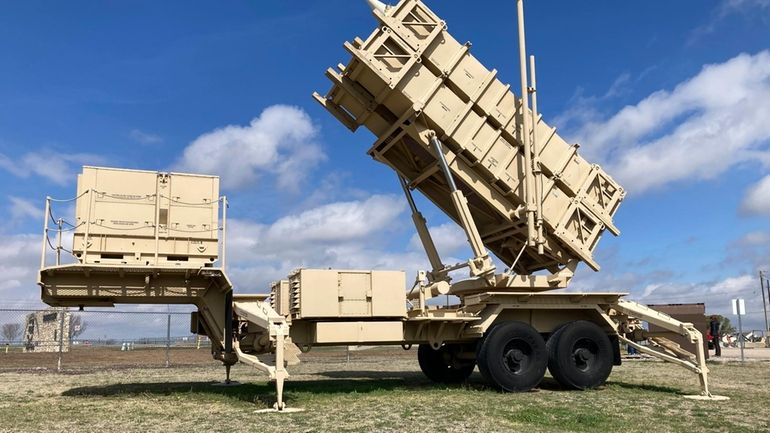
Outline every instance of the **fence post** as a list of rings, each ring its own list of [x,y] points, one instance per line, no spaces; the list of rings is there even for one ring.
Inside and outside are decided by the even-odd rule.
[[[58,267],[61,263],[62,238],[63,218],[59,218],[57,221],[57,236],[56,259],[56,264]]]
[[[64,332],[65,307],[61,307],[59,312],[60,318],[58,338],[59,340],[58,354],[57,365],[57,372],[61,372],[62,366],[63,343],[64,339],[63,330]]]
[[[166,368],[170,367],[170,334],[171,320],[171,316],[170,311],[167,316],[167,325],[166,346],[166,365],[165,363]]]

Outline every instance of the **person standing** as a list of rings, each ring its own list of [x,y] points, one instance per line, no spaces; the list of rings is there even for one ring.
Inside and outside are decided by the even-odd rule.
[[[720,323],[716,316],[712,316],[709,325],[709,329],[715,351],[715,357],[721,357],[720,327]]]

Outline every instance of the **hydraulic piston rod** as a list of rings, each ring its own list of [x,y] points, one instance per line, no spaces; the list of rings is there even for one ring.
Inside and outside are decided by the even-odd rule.
[[[494,273],[495,268],[490,259],[469,209],[467,200],[462,191],[458,189],[452,175],[448,164],[444,155],[443,148],[441,143],[434,133],[430,137],[430,141],[435,151],[441,169],[445,177],[451,192],[451,199],[458,217],[458,221],[465,232],[472,251],[475,257],[471,262],[471,274],[475,276],[480,275],[489,275]]]
[[[523,147],[525,167],[524,191],[525,199],[525,207],[527,223],[527,245],[531,246],[535,246],[535,236],[536,232],[535,223],[535,217],[536,207],[534,193],[534,178],[532,166],[532,147],[530,139],[530,116],[526,115],[529,109],[528,86],[526,55],[526,48],[524,22],[523,0],[517,0],[518,31],[519,45],[520,80],[521,86],[521,113],[522,129],[521,134]]]
[[[399,180],[410,208],[412,215],[412,219],[423,247],[430,263],[434,274],[438,274],[444,268],[434,242],[427,227],[426,220],[417,208],[407,182],[403,177],[399,176]]]

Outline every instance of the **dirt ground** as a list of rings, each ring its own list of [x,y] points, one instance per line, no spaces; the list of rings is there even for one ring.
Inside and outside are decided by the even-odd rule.
[[[766,361],[770,360],[770,348],[746,348],[744,351],[744,358],[749,361],[760,360]],[[723,361],[736,361],[740,360],[740,348],[722,348],[722,356],[719,358],[712,358],[716,361],[722,360]]]
[[[0,372],[0,432],[168,432],[213,431],[244,432],[416,431],[445,432],[515,431],[538,432],[731,432],[770,432],[767,410],[770,399],[770,362],[733,363],[710,363],[713,392],[731,397],[728,402],[694,401],[682,398],[698,390],[696,377],[673,365],[649,361],[633,361],[615,369],[603,389],[580,392],[563,390],[548,376],[536,391],[522,394],[502,394],[489,389],[476,371],[465,385],[440,386],[426,380],[417,366],[415,350],[381,349],[351,352],[351,362],[344,351],[315,351],[303,356],[304,363],[290,368],[292,376],[286,386],[287,405],[305,409],[304,413],[268,414],[254,412],[272,405],[275,391],[262,375],[245,365],[234,366],[233,378],[244,383],[240,386],[222,387],[213,385],[223,378],[223,368],[209,361],[183,367],[68,370],[61,374],[48,370],[7,370]]]
[[[119,346],[114,347],[73,347],[71,351],[62,354],[62,364],[65,370],[77,370],[101,368],[120,368],[165,366],[166,358],[166,349],[161,347],[143,348],[131,351],[121,351]],[[17,347],[7,353],[0,351],[0,371],[7,370],[52,369],[57,367],[58,353],[24,353]],[[196,350],[193,346],[184,348],[170,348],[169,353],[170,364],[179,366],[204,365],[213,362],[208,346]]]
[[[111,347],[73,347],[71,351],[62,354],[62,367],[65,372],[98,370],[107,368],[112,369],[166,367],[166,351],[164,347],[141,348],[130,351],[121,351],[119,346]],[[383,350],[387,350],[390,357],[413,358],[413,353],[394,348],[373,350],[365,347],[351,347],[350,351],[342,347],[332,347],[328,348],[315,348],[309,353],[302,355],[302,359],[311,362],[345,362],[349,359],[354,360],[363,360],[381,356]],[[0,371],[52,370],[57,368],[58,353],[24,353],[19,347],[5,354],[0,348]],[[220,364],[212,359],[210,348],[202,345],[199,349],[192,347],[172,347],[169,351],[169,364],[173,367],[204,366],[216,366]]]

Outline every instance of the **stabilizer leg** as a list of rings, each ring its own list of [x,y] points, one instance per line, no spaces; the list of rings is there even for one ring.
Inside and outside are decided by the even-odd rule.
[[[641,352],[678,365],[698,375],[701,391],[699,395],[685,396],[687,398],[701,400],[729,400],[729,397],[712,395],[709,389],[708,376],[709,369],[706,365],[702,334],[690,323],[685,323],[677,320],[668,315],[638,303],[622,299],[610,306],[619,313],[626,319],[618,326],[627,328],[628,318],[635,318],[663,328],[688,338],[690,342],[694,343],[696,348],[696,354],[686,353],[690,356],[684,358],[672,353],[666,353],[662,350],[656,350],[648,346],[642,346],[622,335],[618,335],[620,340]]]

